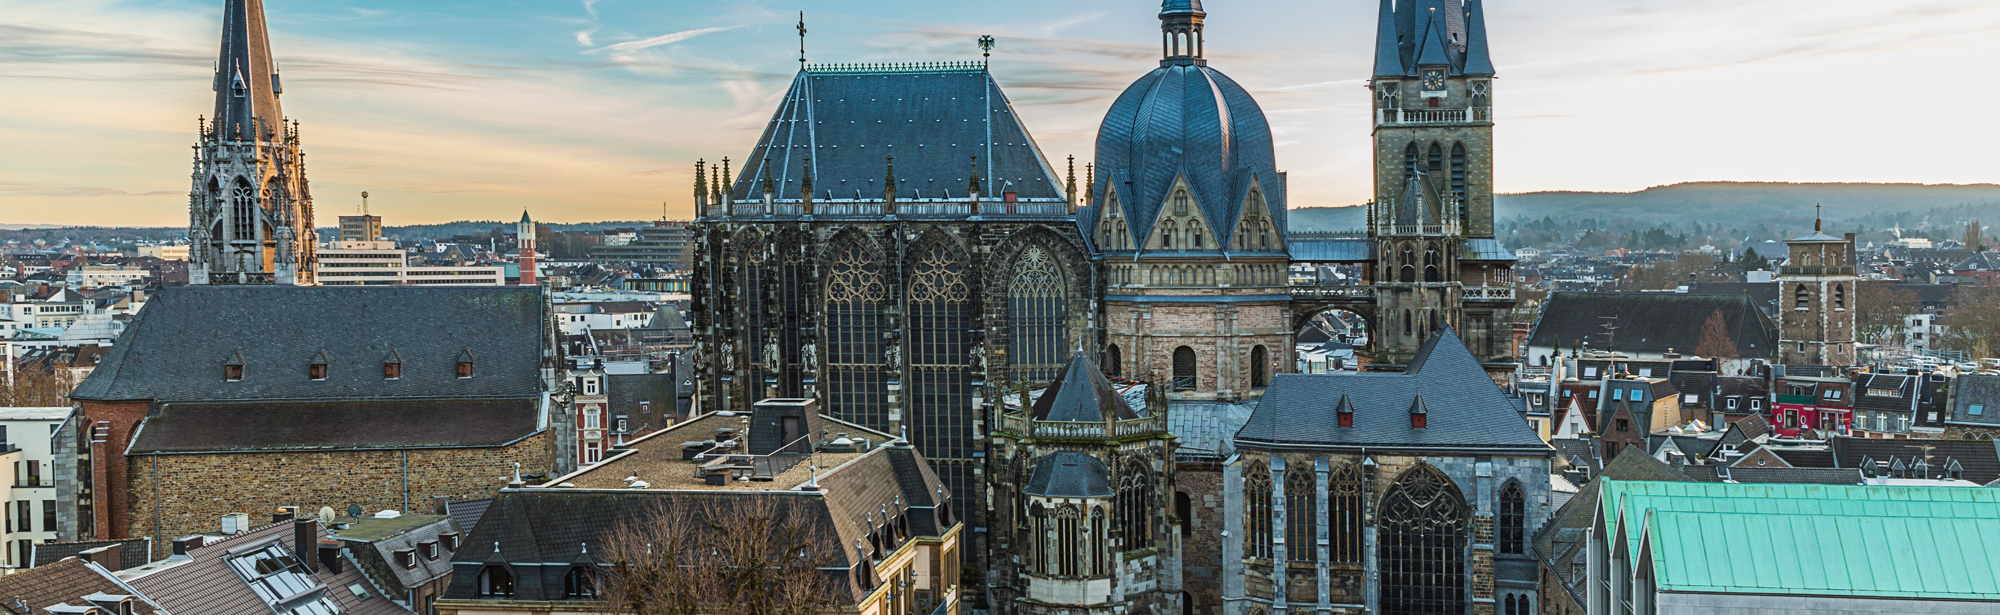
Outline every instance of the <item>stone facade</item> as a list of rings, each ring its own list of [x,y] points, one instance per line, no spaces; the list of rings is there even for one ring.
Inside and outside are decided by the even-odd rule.
[[[1779,269],[1780,304],[1780,363],[1787,365],[1814,365],[1847,366],[1856,364],[1855,327],[1857,278],[1852,263],[1852,243],[1816,232],[1814,234],[1789,241],[1790,257]]]
[[[1220,466],[1208,463],[1194,464],[1182,463],[1176,472],[1175,515],[1179,517],[1182,539],[1182,574],[1183,600],[1193,615],[1222,615],[1223,553],[1222,545],[1225,541],[1223,476]],[[1188,505],[1184,512],[1179,505],[1184,497]]]
[[[436,496],[456,500],[489,497],[512,480],[516,462],[526,471],[545,470],[556,465],[552,433],[545,431],[501,448],[397,449],[353,451],[134,455],[126,461],[130,513],[122,516],[121,536],[153,536],[156,556],[164,556],[174,537],[217,532],[222,515],[246,512],[256,524],[282,506],[296,506],[307,514],[326,506],[343,515],[349,505],[359,505],[364,511],[428,509]]]
[[[1117,376],[1167,385],[1174,399],[1240,401],[1269,382],[1271,374],[1292,371],[1291,355],[1293,334],[1288,301],[1237,302],[1229,292],[1236,289],[1211,289],[1204,293],[1183,295],[1151,294],[1105,300],[1107,370]],[[1181,346],[1191,349],[1195,359],[1192,385],[1184,389],[1176,384],[1175,354]],[[1247,293],[1283,293],[1281,288],[1256,288],[1237,291]],[[1252,364],[1262,348],[1262,372]],[[1135,286],[1114,289],[1110,292],[1131,292]],[[1202,297],[1213,298],[1214,303],[1202,302]],[[1112,364],[1113,348],[1118,361]]]

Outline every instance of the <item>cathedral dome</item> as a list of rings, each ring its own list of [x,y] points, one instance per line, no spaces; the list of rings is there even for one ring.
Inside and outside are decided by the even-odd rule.
[[[1113,188],[1118,192],[1118,204],[1134,237],[1145,237],[1177,181],[1185,181],[1201,214],[1221,237],[1230,237],[1252,186],[1261,186],[1263,196],[1281,229],[1284,217],[1283,178],[1277,173],[1270,127],[1261,109],[1248,91],[1202,59],[1200,3],[1187,0],[1167,0],[1160,16],[1164,33],[1163,50],[1166,55],[1159,67],[1132,83],[1116,100],[1100,125],[1096,145],[1096,185],[1090,199],[1094,210],[1101,210]]]

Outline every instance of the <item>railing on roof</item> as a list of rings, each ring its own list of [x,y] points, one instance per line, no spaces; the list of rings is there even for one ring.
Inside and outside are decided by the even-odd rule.
[[[884,204],[879,201],[874,202],[840,202],[816,203],[814,209],[815,215],[827,215],[831,216],[846,215],[884,215]]]
[[[1473,301],[1510,301],[1515,299],[1515,289],[1511,287],[1464,287],[1462,296],[1464,300]]]
[[[1383,235],[1396,236],[1450,235],[1455,233],[1455,225],[1449,224],[1422,224],[1406,225],[1383,225],[1379,227],[1379,234]]]
[[[1296,299],[1373,299],[1376,295],[1376,289],[1371,286],[1293,286],[1289,288],[1291,296]]]
[[[921,201],[917,202],[898,202],[898,214],[919,215],[971,215],[971,202],[932,201]]]
[[[894,73],[952,71],[984,71],[986,67],[985,63],[972,61],[948,61],[942,62],[885,63],[849,63],[815,64],[808,65],[805,70],[808,73],[822,74],[855,73]]]
[[[1854,275],[1856,269],[1851,266],[1781,266],[1779,275]]]
[[[1492,122],[1491,107],[1471,107],[1451,109],[1440,108],[1390,109],[1377,109],[1376,125],[1429,125]]]
[[[1029,419],[1025,414],[1002,414],[1001,428],[1005,431],[1029,437],[1062,438],[1110,438],[1161,433],[1165,431],[1165,423],[1160,416],[1152,416],[1107,422],[1097,421],[1078,422],[1062,421],[1037,421]]]
[[[977,205],[978,215],[992,217],[1015,216],[1071,216],[1068,201],[1061,199],[1043,199],[1008,201],[1003,198],[983,199]],[[896,204],[897,214],[915,216],[969,216],[974,214],[974,205],[969,199],[953,199],[899,200]],[[880,216],[886,213],[885,203],[880,200],[815,200],[812,213],[817,216]],[[735,203],[726,208],[730,215],[738,217],[799,216],[805,214],[802,200],[774,200],[768,208],[761,200]]]

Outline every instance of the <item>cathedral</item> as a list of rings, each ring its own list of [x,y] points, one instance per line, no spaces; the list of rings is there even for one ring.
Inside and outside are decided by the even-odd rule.
[[[1198,0],[1166,0],[1159,15],[1161,58],[1110,104],[1088,161],[1044,155],[984,63],[803,66],[747,157],[697,162],[694,303],[698,411],[747,410],[761,398],[817,398],[830,416],[889,433],[907,433],[970,514],[966,556],[974,607],[1005,613],[1271,614],[1279,612],[1518,613],[1535,602],[1519,576],[1518,541],[1495,547],[1494,527],[1517,539],[1546,517],[1546,451],[1492,384],[1514,372],[1512,256],[1494,237],[1492,67],[1480,0],[1382,0],[1370,79],[1375,180],[1365,228],[1346,233],[1293,234],[1287,230],[1287,186],[1265,114],[1247,90],[1208,62],[1202,33],[1208,16]],[[1365,320],[1364,375],[1294,376],[1296,334],[1308,320],[1337,309]],[[1293,283],[1292,271],[1343,266],[1362,275],[1341,283]],[[1306,442],[1286,437],[1291,428],[1332,430]],[[1338,431],[1354,419],[1370,429]]]
[[[189,202],[189,280],[191,284],[312,284],[317,240],[298,126],[284,116],[278,100],[283,90],[267,33],[261,0],[227,0],[220,54],[211,85],[217,97],[213,117],[201,120]]]

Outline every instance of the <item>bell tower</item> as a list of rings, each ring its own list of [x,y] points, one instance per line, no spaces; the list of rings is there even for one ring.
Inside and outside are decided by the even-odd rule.
[[[220,53],[211,85],[216,94],[214,116],[200,121],[190,196],[190,284],[312,284],[317,240],[297,124],[284,118],[278,102],[282,91],[277,66],[271,54],[261,0],[226,0]]]
[[[1855,331],[1856,270],[1851,240],[1825,234],[1816,217],[1814,233],[1788,240],[1789,258],[1779,269],[1780,315],[1781,326],[1779,361],[1787,365],[1848,366],[1856,364]]]
[[[1494,231],[1492,86],[1495,70],[1488,54],[1482,0],[1381,0],[1374,70],[1372,77],[1375,198],[1371,206],[1369,229],[1376,246],[1374,278],[1377,291],[1376,356],[1373,365],[1396,370],[1409,361],[1429,336],[1447,324],[1458,331],[1472,351],[1496,375],[1513,371],[1511,253],[1497,242]]]

